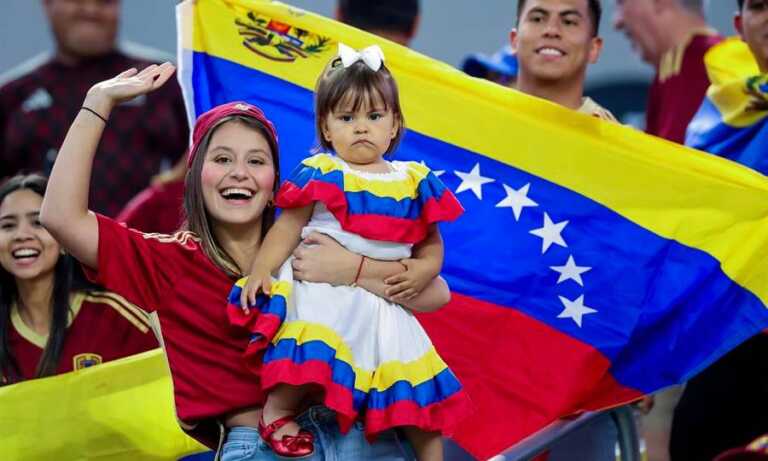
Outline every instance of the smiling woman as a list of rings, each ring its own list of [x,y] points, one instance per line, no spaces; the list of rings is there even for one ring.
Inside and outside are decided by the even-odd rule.
[[[157,344],[146,318],[136,307],[114,294],[96,291],[77,283],[72,257],[62,254],[60,245],[40,224],[38,217],[46,185],[46,178],[36,175],[13,177],[0,187],[0,385],[12,384],[20,381],[74,370],[155,348]]]

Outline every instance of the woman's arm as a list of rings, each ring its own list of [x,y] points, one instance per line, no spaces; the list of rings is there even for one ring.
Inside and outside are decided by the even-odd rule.
[[[170,63],[159,65],[152,65],[139,72],[135,69],[130,69],[113,78],[96,84],[88,92],[83,105],[84,109],[78,113],[66,136],[59,152],[50,177],[41,209],[40,220],[58,242],[80,262],[93,269],[97,269],[98,253],[98,225],[95,215],[87,209],[92,164],[98,144],[106,123],[99,117],[108,118],[114,106],[120,102],[154,90],[162,85],[172,74],[175,69]]]
[[[312,233],[293,253],[294,277],[299,280],[329,283],[333,285],[349,285],[354,282],[362,257],[347,250],[332,238],[321,233]],[[433,311],[441,307],[450,300],[450,293],[447,283],[440,277],[434,278],[421,293],[410,299],[402,299],[391,294],[392,286],[385,283],[385,279],[404,272],[406,268],[402,263],[395,261],[382,261],[365,258],[356,284],[371,292],[415,311]]]

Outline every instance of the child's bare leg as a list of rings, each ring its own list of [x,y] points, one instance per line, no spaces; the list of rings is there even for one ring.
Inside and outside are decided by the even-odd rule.
[[[418,461],[443,461],[443,447],[441,435],[437,432],[428,432],[412,426],[408,426],[403,428],[406,436],[412,445],[414,449]]]
[[[263,421],[268,425],[277,420],[283,417],[296,414],[307,393],[308,389],[303,386],[293,386],[284,384],[280,384],[271,389],[263,408]],[[297,423],[293,422],[289,422],[274,433],[273,438],[279,440],[284,435],[297,435],[300,429]]]

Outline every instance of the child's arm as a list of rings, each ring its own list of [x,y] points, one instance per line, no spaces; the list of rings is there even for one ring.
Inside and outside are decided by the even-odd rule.
[[[250,313],[248,307],[255,304],[256,296],[260,290],[269,295],[271,287],[271,276],[286,260],[298,245],[300,241],[302,228],[306,225],[310,218],[313,210],[313,205],[308,205],[303,207],[283,209],[276,222],[268,232],[251,266],[248,282],[241,293],[241,306],[246,314]]]
[[[130,69],[113,78],[96,84],[88,90],[83,106],[88,109],[80,110],[72,124],[59,151],[47,186],[47,190],[41,207],[40,220],[53,237],[71,254],[82,263],[93,269],[98,269],[98,225],[96,216],[88,210],[88,198],[92,165],[99,141],[106,124],[101,118],[108,119],[113,107],[119,103],[150,92],[160,87],[173,73],[175,69],[169,62],[159,66],[152,65],[139,72],[135,69]]]
[[[444,252],[443,240],[436,224],[431,224],[427,237],[413,248],[412,258],[405,259],[400,261],[405,267],[405,271],[389,277],[384,280],[388,287],[386,291],[387,297],[398,303],[410,300],[418,296],[432,280],[439,275],[443,264]]]

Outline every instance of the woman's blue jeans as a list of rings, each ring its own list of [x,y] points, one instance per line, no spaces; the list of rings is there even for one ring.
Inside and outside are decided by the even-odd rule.
[[[340,433],[334,412],[324,407],[315,406],[298,416],[296,420],[301,427],[312,432],[315,438],[315,451],[310,461],[336,461],[359,460],[390,461],[415,461],[415,457],[409,443],[393,429],[380,434],[372,445],[365,440],[362,423],[355,423],[347,434]],[[270,448],[261,438],[255,428],[247,427],[234,427],[229,431],[221,453],[221,461],[267,461],[284,460],[274,455]]]

